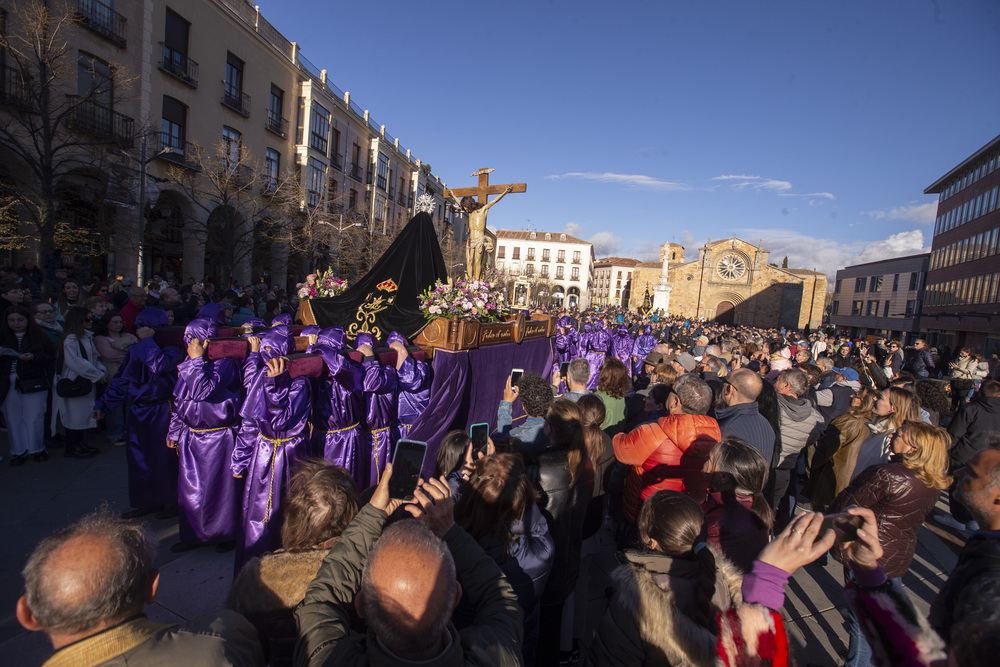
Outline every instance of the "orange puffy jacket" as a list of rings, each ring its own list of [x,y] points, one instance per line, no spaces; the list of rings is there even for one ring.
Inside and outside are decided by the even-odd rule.
[[[654,423],[641,425],[628,433],[616,435],[613,440],[614,453],[619,462],[633,466],[626,479],[623,502],[624,516],[630,523],[637,523],[643,500],[657,491],[664,489],[684,492],[700,504],[707,498],[707,482],[702,470],[705,461],[712,448],[721,438],[719,426],[714,418],[702,415],[667,415]]]

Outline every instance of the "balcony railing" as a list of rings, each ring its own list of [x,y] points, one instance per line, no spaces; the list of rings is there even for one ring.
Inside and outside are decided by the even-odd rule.
[[[570,279],[572,281],[578,281],[580,280],[579,276],[571,276]]]
[[[234,165],[222,165],[219,169],[219,176],[223,183],[233,187],[244,187],[250,184],[254,177],[254,171],[247,165],[236,164]]]
[[[412,192],[411,191],[408,195],[407,202],[407,207],[409,208],[413,208],[414,204],[414,196]]]
[[[351,166],[350,173],[349,172],[350,177],[358,181],[358,182],[362,182],[362,167],[354,162]]]
[[[572,264],[581,264],[581,259],[575,258],[572,260]]]
[[[187,55],[170,47],[164,42],[160,42],[162,53],[162,57],[159,63],[159,69],[194,88],[198,87],[199,66],[197,62],[187,57]]]
[[[126,46],[127,22],[126,18],[111,7],[100,0],[78,0],[77,13],[78,21],[103,37],[123,48]]]
[[[556,261],[558,263],[565,263],[565,257],[559,256]]]
[[[222,81],[223,87],[223,93],[220,103],[248,118],[250,114],[250,96],[235,86],[226,81]]]
[[[343,155],[334,151],[331,154],[331,160],[332,166],[335,170],[340,171],[343,169]]]
[[[29,88],[24,79],[20,70],[13,67],[5,67],[2,73],[2,81],[0,81],[0,99],[7,105],[19,108],[30,108],[31,102],[28,92]]]
[[[400,190],[397,201],[399,205],[406,206],[407,204],[407,197],[405,192],[401,191]]]
[[[288,120],[282,117],[273,110],[269,109],[265,126],[267,130],[283,138],[287,138]]]
[[[388,190],[388,197],[389,201],[391,201],[395,199],[395,188],[393,187],[389,187]]]
[[[160,132],[159,139],[158,151],[156,158],[191,169],[196,171],[200,171],[200,167],[195,164],[192,160],[194,154],[191,143],[171,135],[169,132]]]
[[[69,125],[72,130],[97,137],[110,143],[117,143],[123,148],[129,148],[133,145],[134,135],[134,120],[106,106],[98,104],[92,100],[71,95],[67,97],[72,105]]]

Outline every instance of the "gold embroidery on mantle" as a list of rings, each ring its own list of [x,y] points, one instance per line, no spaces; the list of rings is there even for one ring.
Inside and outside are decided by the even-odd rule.
[[[355,317],[356,321],[349,326],[346,332],[349,338],[356,338],[359,333],[364,332],[372,334],[379,341],[382,337],[382,330],[375,325],[376,315],[392,306],[396,297],[375,296],[375,292],[371,292],[366,297],[366,301],[358,310]]]

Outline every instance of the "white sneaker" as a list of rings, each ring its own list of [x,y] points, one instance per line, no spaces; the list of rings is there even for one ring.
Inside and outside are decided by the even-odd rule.
[[[976,532],[980,530],[980,526],[977,521],[971,520],[965,525],[965,529],[971,532]]]
[[[933,518],[937,522],[958,531],[962,531],[966,530],[966,524],[960,522],[955,519],[949,514],[935,514]]]

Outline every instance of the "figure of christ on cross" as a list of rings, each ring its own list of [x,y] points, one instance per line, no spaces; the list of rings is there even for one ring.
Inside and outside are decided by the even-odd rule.
[[[507,194],[512,192],[521,193],[526,191],[526,183],[489,186],[489,175],[493,168],[483,168],[470,175],[479,177],[479,185],[475,187],[455,189],[444,189],[444,197],[461,198],[460,204],[469,216],[469,236],[466,249],[466,274],[473,280],[481,279],[485,266],[484,255],[493,249],[485,235],[487,211]],[[488,201],[489,194],[499,194],[493,201]]]

